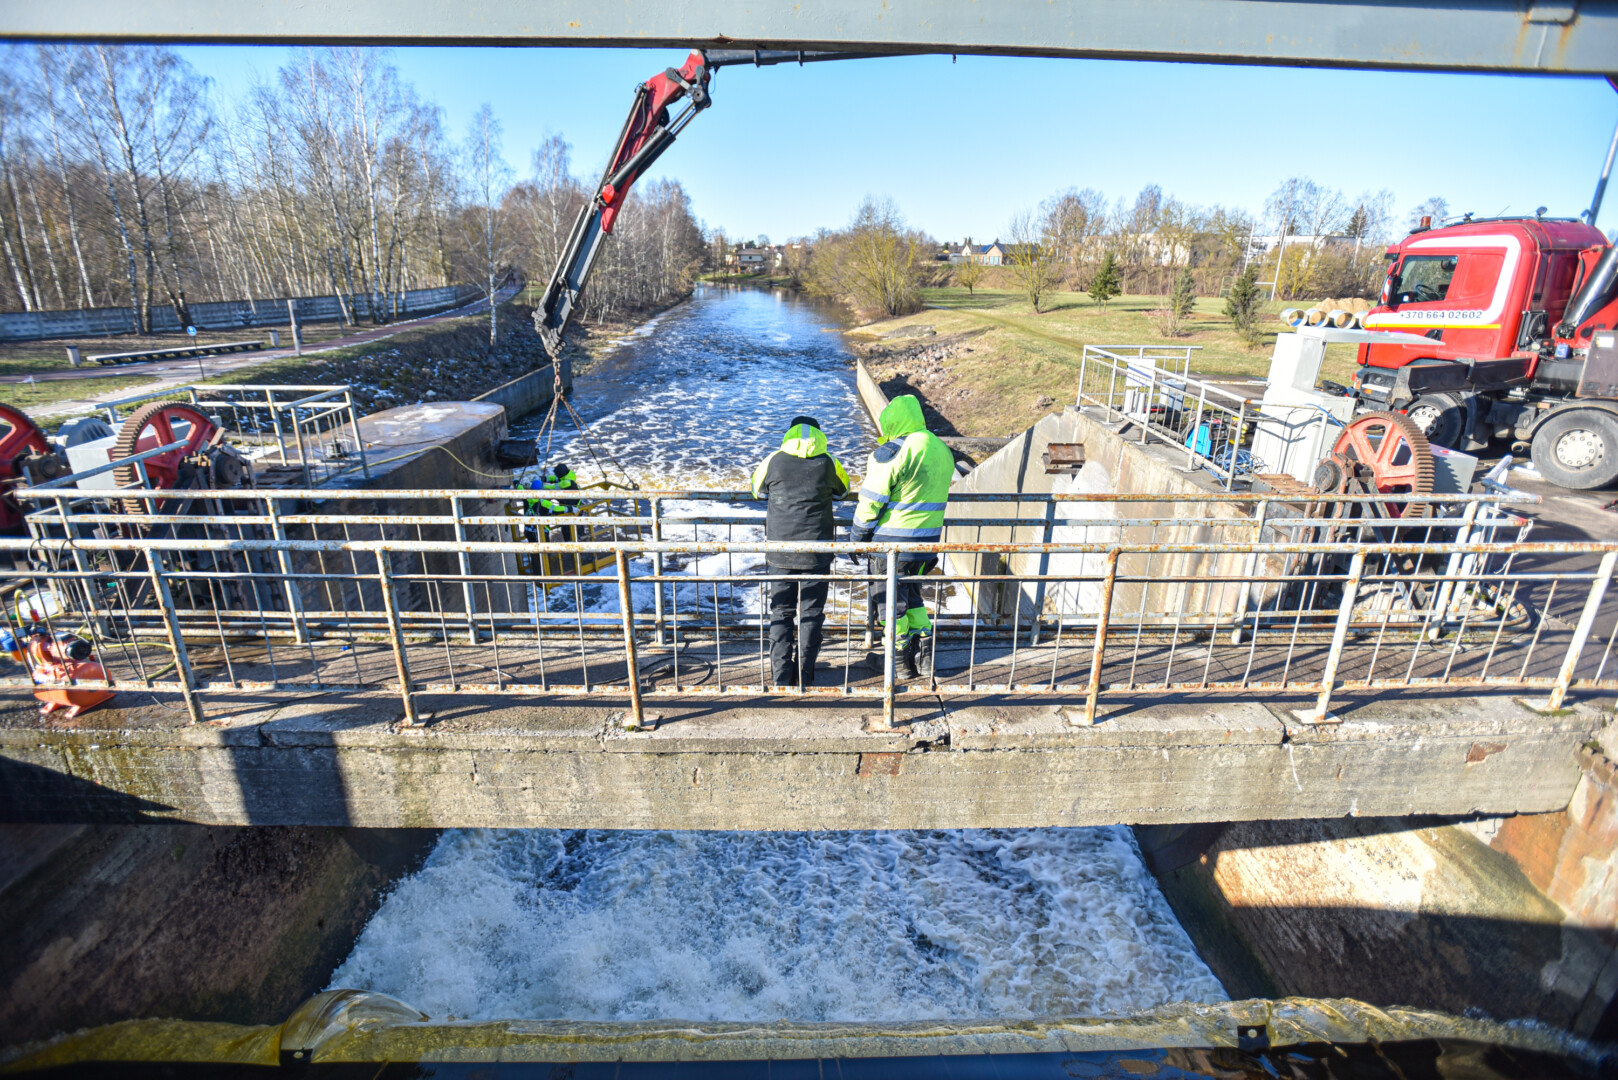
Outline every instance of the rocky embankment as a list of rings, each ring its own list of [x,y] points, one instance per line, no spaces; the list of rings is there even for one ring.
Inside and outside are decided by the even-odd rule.
[[[868,371],[889,398],[902,394],[914,394],[921,401],[929,429],[943,436],[998,436],[1013,432],[986,429],[987,414],[1004,412],[1005,404],[975,376],[976,360],[988,359],[982,340],[988,327],[941,335],[932,325],[910,325],[883,332],[878,324],[851,332],[848,337],[851,350],[865,363]],[[1049,395],[1035,395],[1029,398],[1026,424],[1033,423],[1056,403]]]
[[[533,307],[509,301],[499,307],[498,342],[490,346],[487,316],[474,316],[380,340],[374,344],[309,356],[302,363],[300,379],[317,384],[349,384],[362,415],[398,406],[437,400],[468,400],[548,363],[532,320]],[[642,320],[624,324],[576,324],[569,332],[565,356],[571,359],[575,375],[587,370],[594,360]]]

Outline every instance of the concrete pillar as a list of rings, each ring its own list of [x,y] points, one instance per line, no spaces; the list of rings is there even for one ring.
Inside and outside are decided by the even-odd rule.
[[[294,299],[289,298],[287,302],[291,327],[291,333],[295,355],[302,356],[302,345]]]
[[[68,345],[66,349],[69,362],[72,367],[78,367],[81,363],[80,349],[76,346]]]
[[[270,346],[277,349],[281,344],[279,331],[272,328],[269,332]]]

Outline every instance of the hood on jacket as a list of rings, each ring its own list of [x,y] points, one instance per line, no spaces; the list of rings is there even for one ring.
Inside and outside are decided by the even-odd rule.
[[[882,441],[890,441],[925,429],[925,422],[919,400],[916,396],[907,394],[895,398],[882,411],[879,418],[879,425]]]
[[[783,438],[781,446],[782,450],[792,456],[807,459],[826,453],[827,447],[826,437],[819,428],[807,423],[797,423],[787,429]]]

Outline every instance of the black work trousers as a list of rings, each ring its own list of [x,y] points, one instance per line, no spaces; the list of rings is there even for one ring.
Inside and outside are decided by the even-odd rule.
[[[822,641],[825,605],[829,588],[828,580],[810,581],[783,580],[771,582],[769,586],[770,629],[770,654],[773,684],[780,686],[799,686],[811,678]],[[827,574],[831,570],[829,557],[825,566],[811,569],[784,568],[766,564],[768,575]]]
[[[912,634],[929,632],[930,622],[923,601],[921,587],[917,582],[902,580],[907,577],[925,576],[936,564],[937,556],[902,554],[897,561],[896,572],[897,577],[895,603],[897,621],[895,635],[895,646],[902,648],[906,637]],[[879,627],[886,622],[890,615],[887,611],[885,577],[887,570],[886,556],[868,556],[866,571],[877,579],[869,585],[868,599],[869,621]]]

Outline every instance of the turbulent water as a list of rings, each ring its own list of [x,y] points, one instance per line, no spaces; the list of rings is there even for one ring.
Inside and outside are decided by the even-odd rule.
[[[557,1018],[588,1020],[890,1020],[1120,1013],[1180,1000],[1224,1000],[1224,993],[1175,920],[1125,828],[862,833],[691,833],[528,830],[447,832],[420,872],[399,884],[368,925],[331,984],[391,993],[442,1019]],[[809,412],[823,423],[833,451],[858,472],[873,440],[859,408],[847,354],[830,318],[809,303],[756,291],[707,289],[640,331],[581,381],[574,402],[604,458],[609,453],[643,486],[740,488],[795,413]],[[550,448],[589,481],[597,477],[583,439],[565,429]]]

